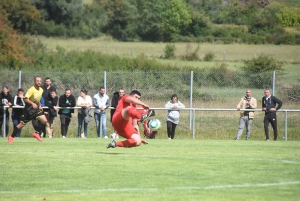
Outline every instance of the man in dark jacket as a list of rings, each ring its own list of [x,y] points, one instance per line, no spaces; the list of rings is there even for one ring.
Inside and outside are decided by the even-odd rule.
[[[264,124],[264,128],[267,142],[268,140],[269,142],[269,131],[268,127],[270,122],[271,124],[273,129],[274,135],[274,141],[278,140],[277,139],[278,133],[277,128],[277,124],[276,111],[280,109],[282,106],[282,101],[278,99],[274,96],[270,95],[270,91],[269,89],[265,89],[264,92],[265,96],[262,99],[262,110],[265,111]],[[277,103],[277,108],[276,106]]]
[[[1,93],[0,94],[0,127],[1,131],[0,135],[3,136],[2,127],[4,119],[3,120],[4,116],[3,106],[7,106],[11,107],[13,104],[13,98],[9,92],[9,88],[6,86],[4,86]],[[6,137],[9,131],[9,111],[7,107],[6,109],[6,122],[5,128],[6,130],[5,135]]]
[[[111,107],[112,107],[116,108],[118,104],[118,102],[120,99],[121,98],[124,96],[125,92],[123,88],[120,88],[119,91],[114,93],[112,99],[111,103]],[[111,134],[111,137],[114,138],[118,138],[118,135],[115,130],[114,133]],[[112,119],[116,109],[111,109],[111,121],[112,123]]]
[[[51,91],[56,91],[56,88],[50,84],[52,84],[52,83],[51,79],[48,77],[47,76],[44,80],[44,85],[42,86],[43,92],[43,96],[42,94],[44,101],[45,99],[45,106],[47,106],[46,104],[46,100],[50,95]],[[49,125],[50,125],[49,122],[49,111],[46,107],[44,110],[43,108],[43,111],[48,121],[48,122],[45,126],[44,131],[47,131],[48,136],[50,136],[48,132],[50,130]],[[45,137],[46,134],[47,133],[43,133]],[[52,137],[52,132],[51,135]]]
[[[50,92],[50,93],[45,100],[45,107],[46,105],[49,109],[48,110],[48,114],[46,116],[48,121],[46,125],[47,133],[49,138],[52,138],[53,136],[53,126],[55,117],[57,117],[57,107],[56,107],[58,102],[58,98],[56,94],[56,90],[54,89],[53,88]]]
[[[66,138],[67,133],[68,129],[71,119],[72,115],[70,114],[74,113],[74,109],[68,109],[64,108],[59,110],[61,125],[61,133],[63,138]],[[75,97],[71,94],[71,90],[67,88],[65,91],[65,94],[59,97],[59,107],[75,107],[76,105],[76,101]]]

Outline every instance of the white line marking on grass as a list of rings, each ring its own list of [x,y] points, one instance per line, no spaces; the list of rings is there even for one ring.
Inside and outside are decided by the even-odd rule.
[[[83,190],[53,190],[43,191],[39,193],[78,193],[99,192],[118,192],[123,191],[121,192],[136,191],[149,191],[170,190],[199,190],[220,189],[235,188],[264,187],[274,186],[289,185],[295,185],[300,184],[300,181],[286,181],[288,182],[269,183],[245,184],[241,184],[229,185],[231,184],[225,185],[216,185],[193,187],[194,186],[178,187],[173,187],[153,188],[115,188],[97,189],[93,189],[87,190],[89,189]],[[33,192],[23,191],[0,191],[0,194],[26,194],[31,193]]]

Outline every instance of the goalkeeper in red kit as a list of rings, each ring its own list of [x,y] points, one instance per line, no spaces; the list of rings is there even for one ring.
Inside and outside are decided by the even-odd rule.
[[[139,100],[141,96],[140,92],[134,89],[129,95],[127,94],[125,95],[119,100],[118,105],[112,119],[112,124],[117,133],[123,137],[127,139],[119,142],[112,140],[107,146],[107,148],[123,147],[128,148],[135,147],[141,145],[141,143],[146,144],[148,143],[142,139],[137,128],[139,126],[135,122],[138,118],[142,123],[149,117],[154,115],[154,111],[149,109],[148,105]],[[142,107],[146,110],[138,110],[137,105]]]

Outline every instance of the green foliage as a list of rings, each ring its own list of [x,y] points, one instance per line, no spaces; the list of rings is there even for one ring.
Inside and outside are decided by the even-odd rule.
[[[181,0],[169,0],[170,6],[170,7],[165,10],[162,14],[162,25],[164,30],[167,34],[178,33],[183,29],[188,26],[191,22],[191,17],[187,9],[185,2]]]
[[[215,54],[211,52],[207,53],[206,53],[203,59],[205,61],[213,61],[215,57]]]
[[[246,72],[248,74],[247,81],[249,82],[249,86],[251,85],[256,88],[270,88],[272,84],[271,80],[266,78],[270,73],[272,71],[283,71],[282,66],[283,66],[282,62],[275,61],[277,60],[273,58],[274,57],[263,55],[261,55],[256,58],[249,60],[244,61],[244,65],[245,64],[242,68],[242,70]]]
[[[300,8],[294,7],[283,7],[277,14],[276,12],[276,17],[279,22],[281,25],[286,27],[289,26],[296,26],[300,24]]]
[[[191,53],[190,49],[191,51],[191,47],[190,44],[187,44],[186,48],[186,52],[185,55],[183,55],[181,56],[183,60],[192,61],[199,61],[201,60],[199,56],[200,46],[198,45]]]
[[[14,66],[20,65],[23,63],[31,62],[31,58],[26,55],[25,51],[27,47],[30,42],[26,41],[27,38],[17,33],[13,28],[11,24],[8,20],[8,16],[6,12],[0,7],[0,50],[1,48],[0,55],[0,63],[2,68],[7,68],[12,69],[16,67]]]
[[[283,70],[282,67],[283,66],[282,62],[279,62],[271,56],[264,55],[260,55],[256,58],[254,58],[250,60],[245,60],[244,63],[245,64],[242,68],[244,71],[249,72],[259,72],[272,71],[279,70],[279,71]]]
[[[174,44],[167,44],[165,47],[164,54],[165,52],[165,56],[163,56],[167,59],[173,58],[175,57],[175,53],[176,47]]]
[[[41,18],[41,14],[40,13],[36,8],[35,6],[31,5],[30,1],[28,0],[0,0],[0,4],[3,11],[7,14],[8,18],[14,29],[20,31],[24,33],[28,31],[31,25],[39,19]]]

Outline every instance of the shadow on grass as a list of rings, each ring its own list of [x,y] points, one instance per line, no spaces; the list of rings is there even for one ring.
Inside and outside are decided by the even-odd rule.
[[[117,153],[103,152],[96,152],[96,154],[105,155],[120,155],[125,153]]]

